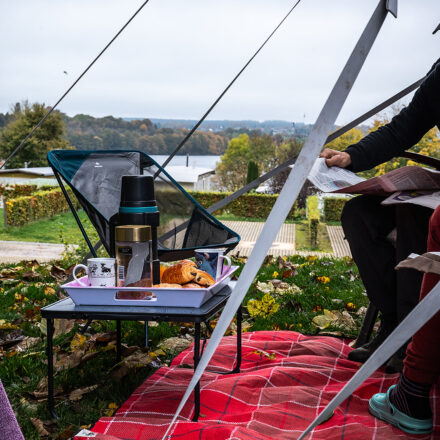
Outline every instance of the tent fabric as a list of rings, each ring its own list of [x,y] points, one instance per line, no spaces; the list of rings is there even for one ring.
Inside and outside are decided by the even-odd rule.
[[[23,436],[11,406],[5,391],[2,383],[0,379],[0,439],[15,440],[24,440]]]
[[[360,364],[347,360],[350,349],[347,340],[323,336],[305,336],[299,333],[287,331],[264,331],[243,334],[243,349],[241,373],[228,375],[218,374],[231,370],[236,359],[236,336],[224,337],[201,381],[201,413],[198,422],[191,422],[195,404],[191,398],[185,406],[171,432],[170,439],[209,440],[231,439],[242,440],[296,439],[317,415],[357,371]],[[113,439],[161,440],[192,375],[193,355],[191,347],[177,356],[169,367],[162,367],[144,382],[120,408],[114,416],[101,418],[92,429],[93,437],[100,440]],[[440,411],[439,386],[434,387],[432,398],[434,417],[434,432],[430,435],[412,436],[375,418],[368,413],[368,400],[374,393],[383,392],[396,382],[399,376],[386,374],[383,370],[378,370],[358,388],[352,396],[338,407],[331,419],[316,428],[308,438],[316,440],[385,439],[390,440],[405,439],[432,440],[440,438]],[[75,440],[90,438],[86,435],[76,435]]]
[[[96,230],[107,251],[112,254],[110,234],[110,220],[119,210],[122,176],[143,174],[155,176],[155,196],[160,215],[160,225],[158,229],[158,250],[160,259],[164,261],[183,258],[193,255],[193,250],[197,248],[223,247],[232,250],[240,240],[239,235],[225,226],[202,207],[155,161],[145,153],[138,151],[112,150],[89,151],[83,150],[53,150],[48,155],[48,160],[56,176],[60,175],[71,188]]]

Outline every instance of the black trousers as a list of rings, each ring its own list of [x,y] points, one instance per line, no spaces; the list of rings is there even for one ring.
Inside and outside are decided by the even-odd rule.
[[[383,197],[364,195],[354,198],[347,202],[342,212],[341,221],[345,236],[349,243],[353,258],[358,267],[363,282],[370,300],[379,310],[382,314],[382,318],[386,326],[393,327],[399,323],[415,306],[418,302],[423,273],[409,269],[394,270],[395,265],[413,252],[420,254],[426,252],[429,219],[434,210],[412,204],[384,206],[380,205]],[[395,228],[397,232],[394,243],[389,239],[389,235]]]

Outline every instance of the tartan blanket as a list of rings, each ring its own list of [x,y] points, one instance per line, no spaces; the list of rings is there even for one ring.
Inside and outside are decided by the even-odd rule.
[[[306,336],[292,331],[262,331],[243,334],[242,366],[239,374],[222,375],[218,373],[231,370],[236,360],[236,336],[224,337],[201,381],[201,413],[198,422],[191,422],[195,404],[191,398],[185,406],[178,421],[172,429],[170,439],[219,440],[227,439],[242,440],[296,439],[359,368],[359,364],[348,360],[347,355],[351,349],[346,340],[323,336]],[[75,440],[84,440],[91,437],[101,440],[158,440],[162,438],[192,376],[193,355],[191,347],[175,358],[170,367],[162,367],[146,380],[119,409],[113,417],[102,417],[90,432],[84,431],[76,435]],[[398,374],[390,375],[379,369],[341,405],[337,409],[331,419],[316,428],[307,438],[316,440],[349,439],[411,439],[426,440],[440,439],[440,402],[438,384],[434,389],[432,397],[435,429],[432,435],[411,436],[375,418],[368,413],[368,400],[374,393],[383,392],[398,380]]]

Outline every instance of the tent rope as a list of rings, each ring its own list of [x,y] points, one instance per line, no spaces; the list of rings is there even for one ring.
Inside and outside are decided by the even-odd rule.
[[[211,112],[235,82],[241,75],[249,65],[277,31],[290,15],[293,11],[299,4],[302,0],[297,0],[295,4],[291,8],[279,23],[257,50],[246,63],[209,108],[202,117],[193,127],[179,144],[163,163],[161,168],[165,168],[166,166],[183,146],[184,146],[189,139],[197,129]],[[155,179],[159,175],[161,171],[159,169],[154,176]]]
[[[58,100],[47,112],[35,126],[22,141],[12,152],[7,158],[4,163],[0,167],[0,169],[4,168],[9,161],[15,156],[25,143],[44,122],[49,116],[56,108],[67,95],[76,85],[95,63],[104,53],[110,46],[119,36],[150,0],[145,0],[144,2],[129,19],[114,36],[94,59],[67,90]]]

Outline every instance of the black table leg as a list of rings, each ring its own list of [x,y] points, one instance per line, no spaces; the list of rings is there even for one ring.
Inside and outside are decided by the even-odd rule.
[[[196,321],[195,325],[195,329],[194,352],[194,370],[196,369],[199,362],[200,352],[201,327],[200,323]],[[195,387],[194,392],[194,403],[195,401],[194,415],[192,421],[197,421],[199,417],[200,411],[200,382],[198,382]]]
[[[121,322],[120,320],[116,320],[117,343],[116,352],[116,360],[118,364],[121,360]]]
[[[238,309],[236,314],[237,318],[237,358],[235,366],[230,372],[230,374],[239,373],[240,371],[241,364],[242,350],[242,306],[240,305]]]
[[[59,418],[54,409],[54,374],[53,351],[53,343],[54,323],[53,319],[47,319],[47,348],[48,370],[48,408],[50,413],[53,418]]]
[[[149,334],[148,321],[145,321],[144,325],[145,327],[145,347],[148,348],[149,348]]]

